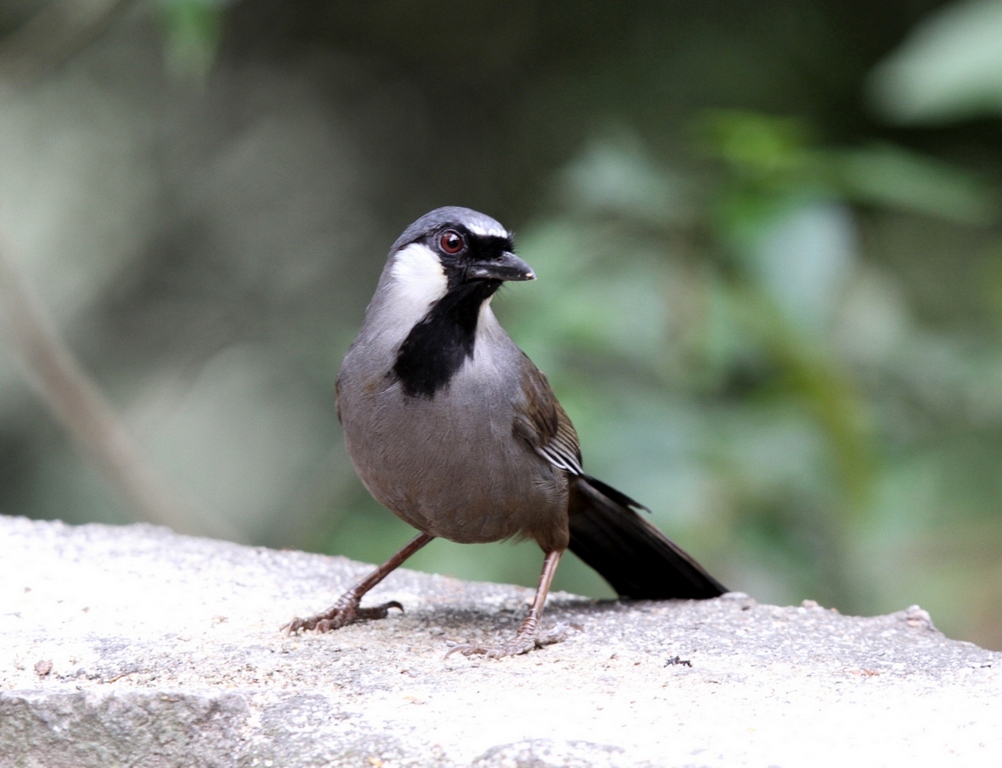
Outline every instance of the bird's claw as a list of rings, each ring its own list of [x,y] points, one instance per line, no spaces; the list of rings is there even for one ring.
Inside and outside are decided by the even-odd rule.
[[[386,617],[390,608],[395,608],[403,612],[403,605],[396,601],[390,601],[377,606],[362,608],[356,603],[338,603],[328,611],[305,619],[295,618],[280,629],[289,635],[307,631],[328,632],[358,621],[382,619]]]

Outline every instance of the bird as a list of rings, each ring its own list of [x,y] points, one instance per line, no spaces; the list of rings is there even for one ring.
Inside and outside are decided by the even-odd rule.
[[[544,552],[543,568],[532,605],[513,637],[490,645],[462,644],[450,650],[496,658],[525,653],[561,639],[561,631],[545,632],[540,625],[545,601],[560,558],[568,549],[597,571],[621,597],[636,599],[711,599],[727,589],[642,515],[647,507],[584,471],[578,435],[544,375],[501,327],[491,308],[492,299],[503,283],[535,280],[535,271],[515,253],[513,234],[493,218],[468,208],[451,206],[436,209],[413,221],[393,244],[360,329],[341,363],[336,386],[336,408],[350,457],[359,478],[374,498],[419,532],[408,544],[341,596],[329,610],[306,619],[295,618],[283,627],[288,633],[334,630],[357,621],[385,618],[391,608],[404,610],[397,600],[366,608],[360,605],[363,596],[414,553],[437,537],[461,543],[480,543],[531,538]]]

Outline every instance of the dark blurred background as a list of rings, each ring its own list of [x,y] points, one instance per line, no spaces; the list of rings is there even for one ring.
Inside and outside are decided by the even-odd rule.
[[[864,615],[922,604],[947,634],[1002,650],[1002,3],[998,0],[770,0],[405,2],[5,0],[0,5],[0,246],[188,513],[184,532],[382,560],[409,538],[412,531],[371,500],[349,467],[334,412],[334,382],[340,358],[355,334],[390,244],[408,223],[433,207],[451,203],[482,209],[510,227],[539,280],[507,289],[493,305],[512,336],[546,372],[580,433],[588,470],[651,506],[656,521],[730,587],[779,604],[811,600]],[[14,343],[0,346],[0,514],[118,523],[157,517],[122,501],[32,387]],[[534,545],[459,546],[437,541],[413,559],[412,566],[467,578],[535,584],[542,558]],[[556,587],[598,596],[613,594],[595,574],[568,557]]]

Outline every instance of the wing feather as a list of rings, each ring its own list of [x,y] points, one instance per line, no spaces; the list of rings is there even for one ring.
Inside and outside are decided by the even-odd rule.
[[[569,418],[557,400],[545,376],[523,352],[523,389],[526,394],[526,401],[515,413],[514,433],[526,442],[540,456],[555,467],[574,475],[584,475],[578,437]]]

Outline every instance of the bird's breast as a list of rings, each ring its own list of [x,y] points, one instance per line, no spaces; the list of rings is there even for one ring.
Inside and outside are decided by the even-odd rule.
[[[347,357],[339,383],[341,415],[347,446],[360,478],[374,496],[404,520],[427,533],[461,542],[497,541],[533,529],[545,520],[566,527],[566,479],[512,434],[516,407],[520,394],[503,347],[482,348],[478,346],[445,387],[430,397],[409,395],[398,379],[373,369],[364,371]]]

